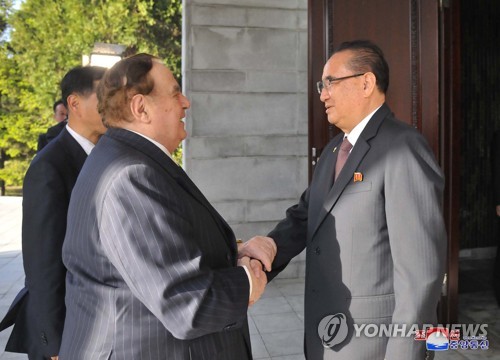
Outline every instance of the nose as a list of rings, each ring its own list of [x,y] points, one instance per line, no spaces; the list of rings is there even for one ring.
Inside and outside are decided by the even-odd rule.
[[[330,96],[328,89],[324,88],[323,87],[320,95],[320,101],[325,102]]]
[[[186,96],[183,94],[181,94],[181,102],[183,109],[189,109],[190,107],[190,103]]]

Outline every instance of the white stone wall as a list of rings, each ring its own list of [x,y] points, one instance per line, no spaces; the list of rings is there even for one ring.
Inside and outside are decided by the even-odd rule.
[[[185,169],[191,178],[231,225],[237,237],[247,239],[256,234],[266,234],[284,215],[286,208],[297,202],[307,182],[307,0],[183,0],[183,90],[192,103],[185,122],[189,136],[184,145]],[[289,266],[287,273],[291,277],[301,274],[301,256],[295,266]]]

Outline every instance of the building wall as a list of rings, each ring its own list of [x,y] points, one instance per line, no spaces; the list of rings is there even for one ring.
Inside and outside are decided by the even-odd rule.
[[[267,234],[284,215],[286,208],[296,203],[307,184],[307,0],[183,0],[183,90],[192,103],[185,122],[189,136],[184,145],[185,169],[209,200],[231,225],[237,237],[247,239],[256,234]],[[302,270],[303,255],[289,268],[284,276],[297,276]]]

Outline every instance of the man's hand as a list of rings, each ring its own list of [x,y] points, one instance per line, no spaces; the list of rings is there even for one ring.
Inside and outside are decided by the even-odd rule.
[[[53,356],[52,355],[51,360],[58,360],[58,356]]]
[[[267,283],[267,278],[262,269],[262,264],[257,260],[251,259],[245,256],[238,260],[238,266],[246,266],[248,271],[249,271],[251,284],[251,293],[249,299],[249,306],[253,305],[256,301],[260,298],[264,291]]]
[[[500,205],[497,205],[496,208],[496,213],[497,217],[500,217]]]
[[[269,237],[261,236],[256,236],[246,242],[239,245],[238,248],[238,257],[241,258],[246,256],[253,259],[259,260],[264,266],[267,271],[271,271],[272,267],[272,263],[277,252],[277,247],[273,239]]]

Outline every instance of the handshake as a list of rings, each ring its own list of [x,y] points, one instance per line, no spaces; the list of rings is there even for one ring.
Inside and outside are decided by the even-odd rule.
[[[238,266],[244,266],[247,268],[251,283],[251,291],[249,301],[249,306],[253,305],[261,296],[265,289],[267,282],[267,277],[263,270],[270,272],[271,270],[272,263],[277,252],[277,247],[273,239],[265,236],[256,236],[246,242],[238,244]]]

